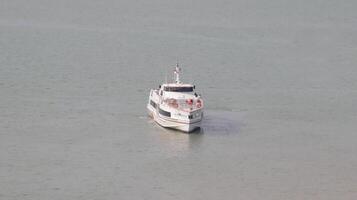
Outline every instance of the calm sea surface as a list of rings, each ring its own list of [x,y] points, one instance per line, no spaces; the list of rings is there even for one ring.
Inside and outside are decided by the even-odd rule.
[[[258,199],[297,199],[357,199],[357,1],[325,1],[312,0],[290,1],[281,0],[223,1],[190,0],[170,1],[65,0],[57,1],[32,0],[3,0],[0,4],[0,199],[8,200],[113,199],[161,199],[165,200],[178,199]],[[177,60],[181,63],[183,80],[194,84],[205,100],[205,119],[201,130],[191,135],[158,127],[146,114],[146,104],[150,88],[155,88],[165,80],[165,74],[170,75]]]

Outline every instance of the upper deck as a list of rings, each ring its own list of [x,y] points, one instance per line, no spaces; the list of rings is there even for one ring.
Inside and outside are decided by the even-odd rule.
[[[162,87],[163,91],[168,92],[193,92],[195,88],[195,86],[191,84],[183,84],[172,83],[168,84],[163,84]]]
[[[155,102],[159,103],[160,105],[165,106],[179,110],[187,112],[191,112],[197,110],[203,109],[203,101],[200,95],[195,92],[195,85],[192,84],[182,83],[179,76],[181,70],[177,65],[174,71],[175,75],[176,75],[175,82],[171,83],[165,83],[159,86],[159,88],[151,91],[151,95]]]

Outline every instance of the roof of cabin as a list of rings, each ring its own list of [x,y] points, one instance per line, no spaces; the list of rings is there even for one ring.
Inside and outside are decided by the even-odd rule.
[[[179,83],[181,84],[173,83],[164,83],[166,84],[162,84],[162,86],[177,87],[193,87],[193,85],[191,84],[185,84]]]

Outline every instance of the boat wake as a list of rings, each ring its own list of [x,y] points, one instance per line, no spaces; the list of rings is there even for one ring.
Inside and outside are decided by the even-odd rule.
[[[206,110],[204,114],[205,114],[204,118],[201,125],[201,129],[200,132],[206,134],[212,135],[219,134],[219,135],[226,134],[239,134],[240,131],[243,125],[244,114],[243,112],[225,111],[210,110]]]

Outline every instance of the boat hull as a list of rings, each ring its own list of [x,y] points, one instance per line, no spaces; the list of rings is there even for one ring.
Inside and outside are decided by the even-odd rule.
[[[200,128],[201,124],[201,119],[197,121],[191,122],[189,123],[180,121],[173,119],[160,116],[149,104],[148,107],[148,114],[153,118],[155,122],[161,126],[166,128],[170,128],[182,131],[183,132],[189,133],[194,131]]]

